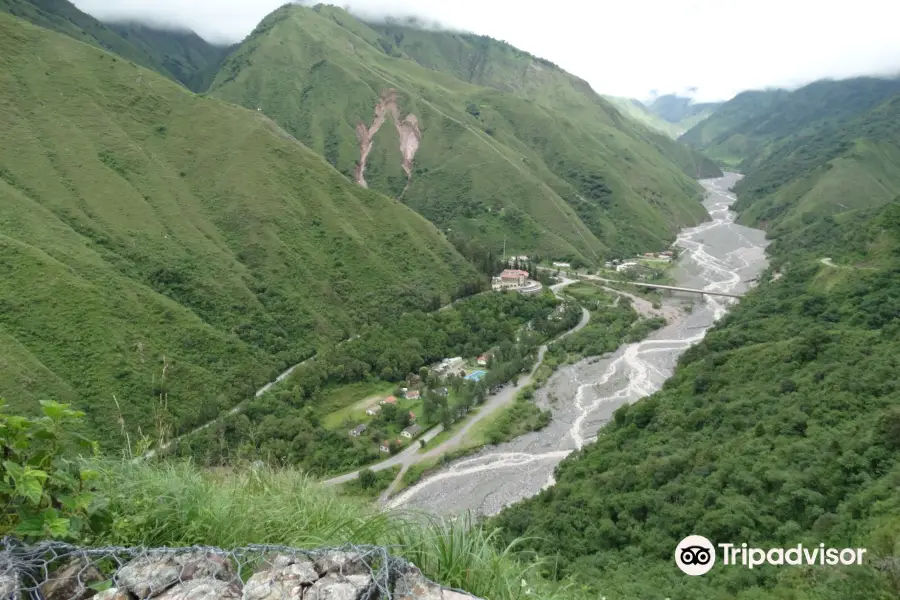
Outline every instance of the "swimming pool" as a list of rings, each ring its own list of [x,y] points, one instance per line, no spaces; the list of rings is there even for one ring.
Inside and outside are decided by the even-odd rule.
[[[482,370],[478,370],[473,372],[465,377],[466,380],[476,381],[480,381],[487,373],[486,371]]]

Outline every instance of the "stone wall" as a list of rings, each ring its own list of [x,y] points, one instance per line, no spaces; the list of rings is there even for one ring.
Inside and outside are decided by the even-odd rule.
[[[52,600],[230,600],[474,600],[469,594],[445,588],[427,579],[418,568],[381,547],[347,547],[335,549],[304,550],[275,546],[251,546],[230,550],[203,547],[181,548],[82,548],[56,543],[27,546],[6,538],[0,551],[0,600],[32,598]]]

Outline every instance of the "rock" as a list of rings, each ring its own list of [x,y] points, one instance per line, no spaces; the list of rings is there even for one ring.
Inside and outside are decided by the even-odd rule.
[[[244,587],[243,594],[243,600],[298,600],[302,598],[304,589],[317,581],[319,576],[311,561],[300,559],[294,559],[294,563],[259,572],[250,577]],[[272,563],[282,563],[287,559],[294,558],[281,555],[274,558]]]
[[[314,565],[316,570],[321,576],[330,573],[338,573],[344,575],[349,575],[370,574],[370,570],[358,553],[339,551],[328,551],[315,558]]]
[[[134,598],[125,588],[119,588],[113,587],[99,593],[90,600],[134,600]]]
[[[0,600],[15,600],[19,597],[18,590],[18,581],[15,572],[7,568],[0,575]]]
[[[91,584],[102,581],[104,577],[97,568],[83,560],[75,560],[51,573],[46,580],[39,587],[44,600],[84,600],[94,595],[96,591],[87,586]]]
[[[263,565],[264,569],[280,568],[299,563],[308,563],[312,566],[312,561],[303,554],[271,554],[265,558]]]
[[[234,576],[230,564],[223,558],[215,554],[194,553],[143,556],[131,561],[119,570],[116,576],[117,583],[141,599],[157,596],[178,582],[184,583],[196,579],[216,579],[226,581],[233,580]]]
[[[226,582],[218,579],[204,578],[189,581],[178,585],[158,596],[158,600],[240,600],[242,596],[241,587],[237,581]]]
[[[446,589],[442,589],[442,594],[443,600],[476,600],[473,596],[459,592],[454,591]]]
[[[393,600],[443,600],[442,591],[442,587],[428,580],[417,567],[410,565],[400,576],[395,582],[392,596]]]
[[[374,582],[370,575],[351,575],[345,576],[338,574],[332,573],[316,581],[304,594],[304,600],[359,600]]]

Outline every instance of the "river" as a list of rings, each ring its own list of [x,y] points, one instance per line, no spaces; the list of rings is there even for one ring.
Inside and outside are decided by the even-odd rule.
[[[624,346],[607,358],[592,357],[560,369],[536,395],[536,402],[552,410],[552,422],[543,430],[530,433],[503,444],[484,448],[477,454],[453,463],[395,497],[389,504],[389,508],[414,508],[451,516],[468,511],[491,516],[510,504],[537,494],[541,489],[554,484],[554,468],[571,452],[591,442],[616,409],[658,391],[672,372],[678,358],[688,347],[700,341],[714,322],[723,316],[734,300],[720,297],[677,294],[665,301],[680,308],[689,303],[691,309],[644,341]],[[729,208],[736,198],[730,189],[741,176],[727,172],[725,177],[700,181],[708,192],[704,202],[712,220],[680,232],[675,243],[684,249],[672,276],[680,286],[726,292],[743,293],[766,266],[764,232],[735,224],[735,213]]]

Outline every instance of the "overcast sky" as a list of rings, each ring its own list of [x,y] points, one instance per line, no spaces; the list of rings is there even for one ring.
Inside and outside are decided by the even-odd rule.
[[[553,0],[546,2],[503,0],[343,0],[335,2],[363,15],[417,16],[455,28],[488,35],[550,60],[590,82],[597,92],[645,99],[652,93],[682,92],[695,87],[697,100],[725,100],[741,90],[778,86],[794,86],[825,77],[900,73],[900,3],[896,0],[754,0]],[[266,15],[286,0],[73,0],[79,8],[101,19],[134,18],[191,28],[209,41],[240,41]]]

